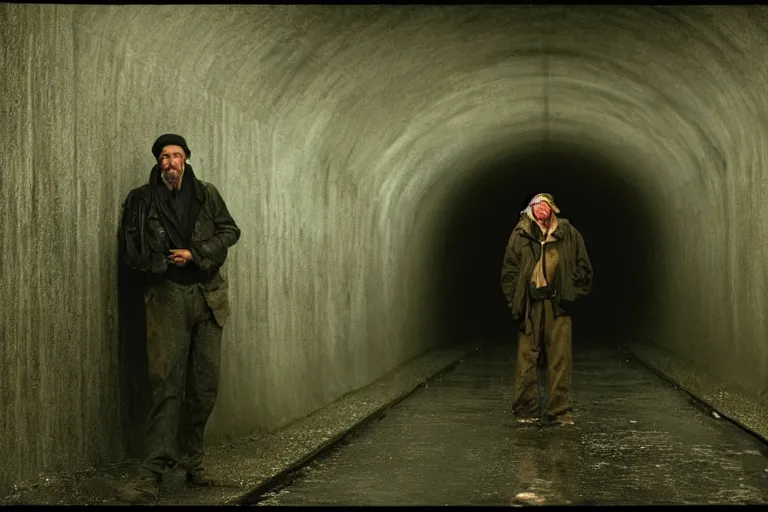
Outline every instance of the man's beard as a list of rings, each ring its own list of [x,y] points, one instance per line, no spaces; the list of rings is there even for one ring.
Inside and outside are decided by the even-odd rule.
[[[166,171],[162,172],[166,180],[173,185],[177,185],[178,181],[181,176],[181,171],[175,168],[171,168]]]

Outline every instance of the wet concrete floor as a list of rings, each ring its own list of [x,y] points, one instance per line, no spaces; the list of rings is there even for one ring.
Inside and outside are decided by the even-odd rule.
[[[433,380],[390,409],[386,415],[343,439],[331,450],[294,474],[284,487],[253,498],[252,505],[420,505],[619,504],[768,504],[768,452],[765,444],[728,421],[721,418],[617,348],[574,345],[573,400],[576,426],[516,426],[511,410],[515,344],[483,348],[437,380]],[[522,493],[532,493],[524,503]]]

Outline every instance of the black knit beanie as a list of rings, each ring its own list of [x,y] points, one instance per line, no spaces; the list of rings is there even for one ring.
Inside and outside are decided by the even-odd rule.
[[[163,148],[168,145],[176,145],[181,147],[184,151],[187,158],[191,157],[191,150],[189,149],[185,140],[182,136],[174,134],[164,134],[157,139],[152,146],[152,152],[156,160],[158,160]]]

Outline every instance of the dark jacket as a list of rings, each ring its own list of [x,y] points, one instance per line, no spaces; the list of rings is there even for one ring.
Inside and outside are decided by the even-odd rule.
[[[194,198],[200,205],[189,247],[178,247],[173,243],[163,220],[152,189],[156,185],[160,170],[157,164],[150,173],[149,182],[131,191],[124,202],[122,218],[119,234],[120,259],[123,264],[142,275],[146,280],[145,285],[151,285],[162,281],[166,278],[169,265],[167,259],[170,249],[185,248],[191,251],[195,268],[201,276],[200,285],[218,324],[223,326],[229,315],[228,289],[226,280],[219,270],[226,260],[228,249],[239,240],[240,231],[230,214],[222,197],[212,184],[199,180],[193,180]]]
[[[540,256],[542,232],[537,223],[524,213],[515,227],[508,241],[501,272],[501,288],[515,320],[527,319],[530,302],[529,286],[534,268]],[[558,227],[552,235],[555,243],[560,254],[554,295],[552,299],[556,314],[560,315],[567,314],[569,305],[577,299],[588,294],[591,290],[593,274],[591,263],[581,233],[566,219],[558,218]]]

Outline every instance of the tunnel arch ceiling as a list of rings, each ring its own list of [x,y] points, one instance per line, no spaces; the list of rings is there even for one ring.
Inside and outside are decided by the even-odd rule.
[[[542,126],[576,140],[588,137],[621,147],[634,146],[655,157],[644,169],[662,183],[672,202],[689,201],[693,196],[678,197],[678,192],[694,184],[716,197],[728,163],[750,166],[757,155],[728,153],[736,142],[755,140],[756,134],[744,127],[765,125],[759,110],[743,106],[765,103],[754,84],[765,77],[765,69],[746,56],[763,35],[760,27],[768,13],[764,8],[560,6],[393,6],[330,8],[326,6],[113,6],[97,9],[79,6],[75,20],[139,55],[153,55],[146,65],[160,68],[169,54],[175,56],[183,80],[199,80],[206,90],[240,106],[244,116],[256,123],[275,118],[281,137],[296,149],[313,148],[303,154],[310,164],[326,155],[336,182],[362,184],[389,205],[393,196],[417,205],[411,198],[444,178],[439,174],[449,161],[467,157],[494,138],[513,145],[516,139],[540,135]],[[282,170],[292,181],[304,183],[302,160]],[[382,219],[392,218],[386,206],[379,214]]]
[[[147,65],[161,70],[165,56],[176,55],[179,71],[157,71],[201,84],[201,88],[235,106],[250,123],[274,130],[274,143],[270,150],[281,186],[307,196],[309,204],[357,216],[360,224],[346,245],[351,249],[365,243],[388,255],[378,274],[418,277],[429,260],[411,241],[426,236],[436,224],[438,205],[448,198],[483,154],[549,134],[570,141],[592,140],[617,154],[629,150],[642,157],[635,180],[659,210],[686,221],[688,235],[676,235],[672,223],[663,224],[668,260],[687,262],[684,273],[666,263],[658,272],[668,277],[668,292],[659,298],[660,308],[675,319],[661,324],[656,342],[691,357],[754,388],[765,371],[765,351],[750,341],[766,337],[761,308],[768,300],[766,286],[755,290],[739,272],[744,269],[762,283],[768,273],[762,260],[746,257],[761,247],[733,217],[732,206],[737,197],[750,202],[758,219],[765,214],[766,181],[758,176],[766,161],[765,32],[768,11],[764,7],[460,6],[380,6],[376,7],[272,6],[80,7],[79,22],[147,60]],[[322,202],[320,176],[340,191],[336,202]],[[405,289],[390,278],[385,284],[392,309]],[[403,331],[418,324],[418,317],[404,313],[391,316],[403,322]],[[323,229],[308,210],[300,220],[307,228]],[[165,19],[174,16],[181,20],[168,28]],[[691,339],[703,340],[693,352]]]

